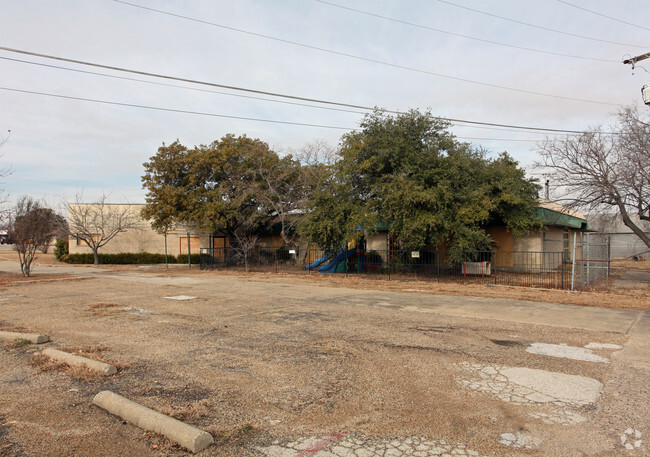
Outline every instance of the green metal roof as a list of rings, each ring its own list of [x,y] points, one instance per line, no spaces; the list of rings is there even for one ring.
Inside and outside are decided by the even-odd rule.
[[[558,226],[587,231],[594,231],[589,228],[587,220],[582,218],[540,207],[536,208],[536,217],[541,218],[544,226]]]

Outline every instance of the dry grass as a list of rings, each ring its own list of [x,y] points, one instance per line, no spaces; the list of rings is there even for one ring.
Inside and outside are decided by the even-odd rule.
[[[97,303],[95,304],[89,304],[88,307],[87,313],[94,316],[107,316],[112,315],[126,311],[125,306],[113,303]]]
[[[206,415],[210,412],[214,405],[207,399],[203,399],[198,401],[181,406],[174,406],[172,405],[164,407],[158,409],[161,413],[181,421],[190,422]]]
[[[0,321],[0,331],[12,332],[17,333],[30,333],[26,327],[14,325],[5,325],[5,323]]]
[[[650,270],[650,254],[648,254],[644,260],[638,261],[631,260],[627,259],[619,259],[611,261],[611,268],[622,268],[630,270]]]
[[[89,382],[105,379],[106,375],[101,372],[93,370],[83,366],[73,365],[63,362],[55,360],[39,352],[34,354],[28,363],[42,372],[60,371],[71,377]],[[127,364],[119,364],[100,355],[103,352],[108,350],[108,347],[100,345],[92,346],[63,347],[59,350],[66,352],[113,365],[117,368],[118,372],[123,371],[127,366]]]
[[[14,349],[26,346],[32,344],[30,340],[24,339],[15,339],[15,340],[3,343],[3,347],[7,349]]]

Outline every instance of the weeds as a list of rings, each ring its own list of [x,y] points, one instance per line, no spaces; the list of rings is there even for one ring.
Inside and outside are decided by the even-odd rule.
[[[19,338],[4,344],[4,347],[8,349],[14,349],[26,346],[32,344],[30,340],[24,339]]]
[[[214,437],[216,444],[225,444],[238,439],[247,435],[254,431],[255,427],[251,423],[245,424],[233,430],[213,429],[207,431]]]
[[[125,310],[124,306],[122,305],[111,303],[96,303],[94,304],[89,304],[88,307],[87,313],[96,316],[107,316],[115,314],[115,313],[124,312]]]

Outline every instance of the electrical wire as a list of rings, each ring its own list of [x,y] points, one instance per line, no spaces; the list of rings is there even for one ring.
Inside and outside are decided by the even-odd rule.
[[[80,97],[49,93],[19,89],[0,86],[0,90],[64,99],[89,102],[102,104],[145,109],[151,110],[215,117],[242,120],[299,126],[313,127],[331,129],[344,130],[348,131],[353,129],[346,127],[306,123],[287,121],[283,121],[267,119],[239,116],[219,114],[195,111],[176,109],[129,103],[118,102]]]
[[[506,21],[542,30],[582,39],[605,43],[629,47],[633,47],[647,49],[649,46],[624,43],[597,38],[573,33],[537,25],[514,19],[498,15],[451,2],[447,0],[436,0],[439,2],[452,6],[488,16]]]
[[[0,56],[0,60],[22,63],[56,69],[91,75],[155,85],[166,87],[170,87],[216,94],[276,103],[286,104],[305,107],[358,114],[366,114],[367,111],[358,111],[338,108],[326,107],[315,105],[264,98],[211,90],[158,82],[120,76],[59,66]],[[534,134],[539,133],[534,130],[526,130],[522,131],[515,128],[466,125],[465,128],[471,128]],[[457,123],[468,122],[472,121],[456,120]],[[392,113],[402,113],[397,111],[390,111]]]
[[[316,2],[334,7],[385,20],[398,23],[409,26],[428,30],[463,38],[501,46],[527,51],[571,58],[613,63],[620,63],[616,60],[589,57],[574,55],[542,50],[505,43],[471,36],[448,31],[415,23],[393,18],[370,12],[349,7],[323,0],[315,0]]]
[[[271,99],[260,97],[251,96],[191,87],[133,78],[77,69],[66,67],[29,61],[0,56],[0,60],[4,60],[57,69],[79,73],[105,77],[116,79],[136,82],[160,86],[178,88],[195,91],[243,98],[270,102],[321,109],[358,114],[365,114],[365,111],[352,110],[325,106]]]
[[[650,28],[636,24],[632,23],[597,12],[563,0],[556,0],[559,2],[572,7],[606,18],[620,23],[650,31]]]
[[[240,29],[173,13],[127,2],[120,0],[113,0],[114,2],[186,20],[213,26],[249,35],[263,38],[335,55],[342,56],[362,61],[374,63],[390,67],[462,82],[520,93],[581,102],[588,103],[621,107],[622,105],[615,103],[564,96],[557,95],[522,89],[519,89],[501,85],[468,79],[431,71],[388,62],[333,50],[261,34]]]
[[[0,86],[0,90],[26,94],[43,96],[47,97],[86,102],[125,107],[177,113],[241,120],[298,126],[332,129],[350,131],[358,130],[357,128],[297,122],[238,116],[186,110],[169,108],[138,104],[95,99],[73,96],[20,89]],[[470,137],[454,137],[461,140],[475,140],[492,141],[515,142],[538,142],[541,140],[525,139],[482,138]]]
[[[370,111],[375,111],[378,107],[369,107],[365,106],[325,100],[309,98],[233,86],[160,74],[135,70],[83,61],[61,57],[54,56],[0,46],[0,50],[39,57],[82,65],[89,66],[159,78],[228,89],[233,90],[304,101],[342,107],[360,109]],[[559,133],[580,134],[585,131],[524,126],[489,122],[475,121],[441,117],[436,118],[454,123],[511,128],[551,133]],[[401,115],[405,112],[393,110],[381,110],[387,113]]]

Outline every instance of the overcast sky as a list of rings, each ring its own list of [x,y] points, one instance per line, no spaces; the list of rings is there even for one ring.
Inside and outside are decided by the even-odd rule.
[[[286,95],[402,111],[418,108],[446,118],[546,128],[580,130],[599,125],[610,126],[618,106],[641,102],[640,87],[650,81],[650,73],[621,64],[622,58],[650,52],[650,12],[646,0],[384,0],[333,0],[329,3],[312,0],[130,0],[129,4],[109,0],[0,0],[0,46],[25,51],[128,69]],[[82,189],[87,202],[106,191],[114,202],[143,202],[142,165],[163,144],[178,140],[187,146],[209,143],[229,133],[262,139],[281,154],[320,138],[335,146],[343,133],[358,126],[363,110],[323,105],[114,71],[0,50],[0,136],[8,138],[1,150],[0,166],[11,166],[12,173],[2,185],[12,200],[27,194],[56,206]],[[548,134],[507,129],[477,128],[454,124],[451,131],[462,139],[487,148],[493,155],[506,150],[525,166],[535,160],[535,144]],[[57,98],[51,95],[97,100],[116,104]],[[192,114],[150,108],[205,113]]]

